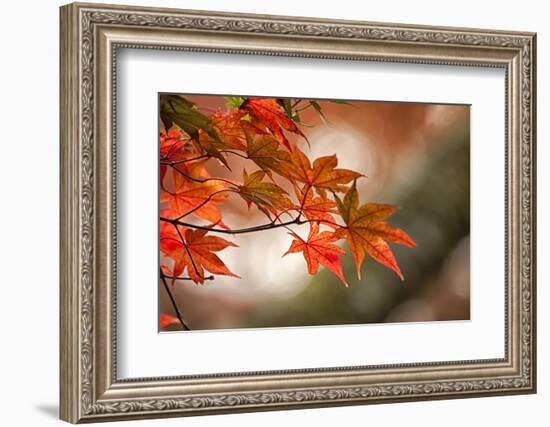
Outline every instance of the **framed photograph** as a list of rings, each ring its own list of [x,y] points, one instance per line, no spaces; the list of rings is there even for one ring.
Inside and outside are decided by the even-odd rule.
[[[510,394],[533,393],[536,389],[535,291],[536,265],[535,100],[536,38],[534,33],[436,27],[72,3],[61,8],[61,215],[60,352],[61,418],[72,423]]]

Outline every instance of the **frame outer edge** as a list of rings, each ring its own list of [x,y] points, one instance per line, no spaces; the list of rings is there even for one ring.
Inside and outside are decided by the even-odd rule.
[[[233,24],[238,15],[206,11],[191,11],[80,3],[61,7],[60,54],[60,137],[61,141],[60,254],[60,349],[61,419],[72,423],[144,418],[313,407],[466,397],[503,394],[532,393],[536,391],[535,289],[536,285],[536,184],[535,180],[536,108],[536,35],[532,33],[517,33],[498,31],[450,28],[402,26],[395,24],[379,24],[386,28],[381,36],[375,31],[373,39],[384,40],[386,36],[401,42],[418,42],[424,45],[461,45],[503,48],[524,53],[518,64],[525,73],[522,80],[514,85],[521,96],[519,108],[524,115],[517,121],[524,151],[519,172],[523,179],[520,193],[523,224],[523,287],[518,291],[524,296],[518,300],[521,322],[517,327],[522,339],[516,344],[520,361],[524,362],[519,377],[474,378],[456,382],[409,383],[360,388],[330,389],[296,389],[255,393],[246,392],[221,395],[208,394],[181,398],[162,398],[97,400],[94,355],[97,351],[97,330],[92,323],[98,293],[93,292],[97,282],[93,269],[97,261],[94,242],[98,224],[95,223],[97,158],[95,154],[95,108],[90,108],[95,99],[94,37],[89,30],[95,23],[86,14],[86,8],[98,13],[106,24],[118,24],[116,13],[126,12],[122,24],[153,26],[150,14],[167,13],[171,18],[166,27],[196,28],[207,31],[258,32],[263,34],[305,37],[324,37],[328,40],[371,38],[352,22],[336,21],[345,32],[334,32],[328,25],[330,21],[318,21],[314,18],[271,17],[241,14],[249,25]],[[179,14],[193,21],[173,25]],[[359,27],[369,24],[368,31],[377,30],[378,23],[357,23]]]
[[[531,52],[530,82],[531,86],[530,90],[531,98],[530,106],[531,152],[531,168],[530,172],[531,182],[531,197],[530,201],[531,215],[531,278],[531,341],[530,345],[531,349],[531,391],[536,394],[538,382],[537,371],[537,270],[537,168],[537,67],[537,33],[532,33],[530,43]]]
[[[79,236],[79,199],[78,172],[79,168],[78,109],[79,84],[78,43],[78,29],[77,8],[73,5],[60,6],[60,61],[59,65],[60,79],[60,119],[59,123],[60,143],[60,236],[60,292],[59,297],[61,318],[59,327],[60,391],[60,400],[59,415],[60,419],[72,423],[78,423],[80,410],[79,343]]]

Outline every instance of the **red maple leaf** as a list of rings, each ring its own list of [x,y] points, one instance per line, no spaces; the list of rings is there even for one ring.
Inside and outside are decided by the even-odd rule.
[[[335,236],[334,232],[326,231],[319,233],[319,225],[312,222],[309,237],[305,240],[292,231],[289,233],[294,239],[289,249],[283,256],[291,253],[302,252],[307,264],[309,274],[313,275],[317,273],[320,264],[332,272],[347,286],[349,286],[343,274],[341,262],[339,255],[344,255],[345,251],[341,248],[333,243],[340,239]]]
[[[164,329],[175,324],[179,324],[180,322],[178,318],[176,317],[170,316],[166,314],[162,313],[160,313],[159,318],[159,325],[161,329]]]
[[[190,230],[180,226],[177,230],[175,225],[161,220],[161,227],[160,248],[163,253],[174,260],[173,276],[178,277],[186,270],[189,276],[195,283],[204,284],[205,270],[213,274],[230,276],[239,278],[239,276],[231,272],[219,257],[214,253],[220,251],[228,247],[236,247],[237,245],[220,237],[208,235],[206,230]]]
[[[248,112],[255,121],[260,123],[270,130],[274,137],[285,147],[290,151],[292,151],[291,145],[284,133],[284,130],[300,135],[307,140],[306,136],[302,133],[293,120],[288,117],[283,111],[279,103],[274,98],[249,98],[239,107]]]
[[[299,148],[295,148],[291,154],[291,162],[286,163],[286,170],[289,177],[290,178],[307,184],[307,188],[314,188],[320,195],[325,196],[327,190],[334,192],[342,192],[348,190],[344,185],[364,175],[348,169],[337,168],[338,161],[336,155],[326,156],[318,158],[311,164],[309,159]]]
[[[195,178],[189,175],[192,178],[188,178],[181,173],[173,170],[173,191],[161,191],[160,202],[168,202],[168,208],[174,211],[180,215],[187,214],[206,220],[212,223],[223,225],[221,213],[216,205],[227,197],[225,190],[228,184],[220,180],[204,178]]]

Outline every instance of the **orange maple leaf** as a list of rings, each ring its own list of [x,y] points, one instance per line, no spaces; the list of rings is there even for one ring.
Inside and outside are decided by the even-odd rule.
[[[247,143],[247,135],[267,135],[267,132],[254,125],[248,120],[244,119],[248,111],[236,109],[225,112],[214,112],[211,117],[213,125],[226,148],[236,149],[237,150],[246,151]]]
[[[189,135],[188,135],[180,129],[173,125],[167,132],[160,132],[160,139],[159,143],[160,147],[160,156],[161,160],[174,160],[172,157],[181,150],[185,147],[191,144]]]
[[[176,277],[182,274],[186,269],[190,278],[197,284],[204,284],[205,270],[213,274],[229,276],[239,278],[239,276],[230,271],[220,258],[214,253],[222,250],[228,247],[238,247],[235,243],[226,240],[217,236],[207,235],[207,230],[190,230],[180,226],[178,232],[173,224],[162,221],[165,225],[161,229],[160,247],[161,251],[174,260],[173,275]],[[168,226],[172,226],[173,232],[167,230]],[[180,238],[179,233],[183,239]]]
[[[306,136],[302,133],[293,120],[288,117],[282,110],[280,105],[274,98],[249,98],[239,107],[248,112],[252,119],[262,124],[269,129],[275,138],[286,148],[290,151],[292,151],[291,145],[283,131],[285,130],[299,135],[307,140]]]
[[[417,245],[410,236],[401,229],[390,227],[384,220],[396,211],[396,207],[391,205],[367,203],[359,207],[359,199],[356,187],[356,181],[346,194],[343,201],[335,195],[338,208],[346,226],[335,231],[335,235],[339,238],[346,238],[347,242],[356,264],[358,277],[361,278],[361,266],[366,253],[378,262],[394,271],[404,281],[403,275],[386,240],[413,248]]]
[[[327,198],[320,196],[314,196],[312,191],[303,191],[306,190],[297,188],[295,189],[297,197],[301,204],[300,206],[296,206],[296,209],[300,211],[308,220],[322,222],[323,224],[334,228],[338,226],[332,214],[338,213],[335,202]]]
[[[167,168],[167,166],[164,162],[177,162],[181,167],[185,167],[183,160],[190,160],[201,155],[195,149],[188,134],[184,132],[176,126],[172,126],[167,132],[161,132],[159,140],[160,156],[161,163],[159,168],[161,185],[162,187]]]
[[[170,316],[166,314],[162,313],[160,313],[159,318],[159,325],[161,329],[164,329],[172,325],[181,323],[177,317]]]
[[[349,286],[343,274],[341,262],[339,255],[344,255],[346,251],[332,243],[340,239],[333,232],[325,231],[319,233],[319,227],[318,223],[311,223],[311,228],[307,241],[303,239],[292,231],[288,233],[294,237],[291,246],[283,256],[292,253],[302,252],[307,264],[309,274],[313,275],[317,273],[320,264],[332,272],[347,286]]]
[[[251,160],[267,174],[271,177],[271,170],[283,176],[285,173],[281,163],[289,161],[289,153],[283,149],[280,149],[280,144],[272,135],[258,135],[256,136],[247,134],[247,143],[246,152],[249,159]]]
[[[217,224],[222,224],[221,219],[221,213],[215,205],[225,199],[228,195],[224,191],[227,187],[227,183],[219,180],[203,178],[204,177],[196,178],[190,175],[190,179],[175,170],[173,172],[173,191],[162,191],[160,197],[160,201],[168,203],[170,209],[181,215],[188,213],[192,211],[192,215]]]
[[[345,192],[347,189],[344,185],[364,175],[351,170],[336,168],[338,163],[336,155],[320,157],[314,161],[312,166],[309,159],[299,148],[295,148],[291,154],[291,162],[286,165],[288,176],[293,179],[307,184],[307,188],[315,188],[321,196],[325,196],[327,190],[334,192]]]
[[[292,204],[285,190],[276,184],[269,182],[262,182],[266,174],[262,170],[256,171],[249,175],[246,170],[243,170],[243,184],[238,186],[238,194],[246,201],[249,208],[254,203],[258,208],[261,211],[269,217],[274,214],[279,210],[289,208]]]

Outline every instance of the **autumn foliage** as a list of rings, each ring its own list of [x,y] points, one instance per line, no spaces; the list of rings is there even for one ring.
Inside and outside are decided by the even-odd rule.
[[[230,236],[245,233],[260,233],[265,230],[278,228],[289,234],[289,249],[282,255],[301,254],[304,258],[310,275],[317,274],[320,265],[334,273],[343,284],[349,286],[342,269],[341,257],[349,250],[355,262],[358,278],[366,255],[392,270],[403,280],[403,276],[388,242],[414,247],[415,243],[407,233],[388,224],[386,219],[397,210],[394,206],[360,201],[356,181],[365,178],[362,173],[338,167],[337,154],[312,159],[288,138],[291,133],[310,143],[301,129],[300,111],[311,108],[323,115],[319,103],[313,100],[227,97],[227,108],[222,111],[204,112],[185,97],[177,95],[162,95],[160,99],[160,198],[161,204],[160,221],[161,281],[167,291],[178,280],[188,280],[200,285],[220,275],[239,277],[222,259],[220,253],[227,249],[238,251]],[[230,196],[240,199],[251,209],[258,209],[266,218],[265,222],[237,230],[224,222],[223,205]],[[233,172],[232,161],[236,157],[247,160],[238,180],[210,175],[208,165],[215,162]],[[160,320],[161,329],[178,322],[187,328],[172,298],[178,318],[162,314]],[[297,232],[298,227],[309,227],[308,238],[302,238]],[[345,241],[347,245],[336,244]]]

